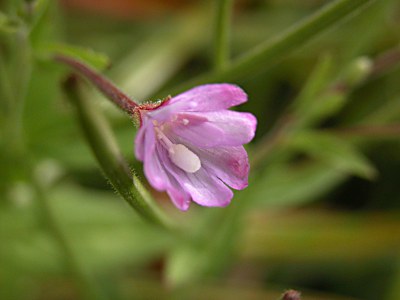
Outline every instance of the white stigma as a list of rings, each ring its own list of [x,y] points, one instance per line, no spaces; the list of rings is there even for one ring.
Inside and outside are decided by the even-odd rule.
[[[185,146],[181,144],[173,144],[168,151],[169,152],[169,156],[174,164],[183,170],[189,173],[194,173],[200,169],[201,167],[201,163],[199,157]]]
[[[185,146],[181,144],[173,144],[168,138],[162,131],[159,127],[155,126],[154,129],[158,138],[165,149],[166,148],[168,151],[168,153],[171,160],[175,165],[184,171],[190,173],[194,173],[198,171],[201,167],[201,162],[198,156],[190,150]]]
[[[189,120],[187,119],[183,119],[182,121],[183,125],[185,125],[189,124]]]

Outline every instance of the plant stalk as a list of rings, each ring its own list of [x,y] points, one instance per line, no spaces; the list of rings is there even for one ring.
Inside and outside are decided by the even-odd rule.
[[[136,103],[126,95],[119,89],[110,81],[106,78],[91,68],[84,64],[70,57],[63,55],[55,55],[55,60],[63,63],[69,66],[93,84],[110,100],[116,105],[124,111],[131,115],[138,106],[138,104]]]
[[[229,48],[230,28],[232,5],[233,0],[216,0],[216,14],[214,34],[214,47],[215,47],[214,59],[215,71],[221,71],[226,67],[229,62],[230,53]]]
[[[100,165],[105,175],[117,192],[144,218],[154,224],[166,229],[171,230],[175,228],[172,224],[171,220],[162,212],[138,178],[131,170],[128,164],[123,157],[118,147],[112,132],[107,123],[98,110],[84,97],[80,94],[78,78],[72,75],[65,84],[64,88],[68,96],[76,110],[77,116],[85,137],[92,151]]]

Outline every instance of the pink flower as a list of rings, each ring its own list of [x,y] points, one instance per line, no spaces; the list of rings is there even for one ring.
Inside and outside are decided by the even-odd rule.
[[[146,105],[140,106],[137,111],[142,123],[135,140],[135,155],[139,160],[144,162],[144,172],[151,185],[158,191],[166,191],[177,208],[187,211],[191,199],[202,206],[228,206],[234,194],[227,186],[239,190],[244,189],[248,184],[249,163],[247,153],[242,145],[251,141],[254,137],[257,121],[253,114],[226,110],[230,107],[246,102],[247,96],[244,91],[237,86],[229,84],[210,84],[199,86],[167,100],[160,105],[146,108]]]

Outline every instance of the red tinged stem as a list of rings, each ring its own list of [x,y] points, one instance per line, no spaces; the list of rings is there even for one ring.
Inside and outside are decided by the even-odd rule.
[[[62,55],[56,55],[54,59],[71,67],[81,75],[87,79],[93,84],[108,98],[120,108],[132,116],[134,112],[138,107],[138,104],[131,99],[115,86],[113,83],[91,68],[80,62],[72,58]]]

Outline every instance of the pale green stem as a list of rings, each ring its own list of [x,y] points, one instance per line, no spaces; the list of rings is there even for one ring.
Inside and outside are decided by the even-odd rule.
[[[85,273],[78,260],[50,206],[47,197],[46,192],[34,176],[34,164],[31,162],[24,138],[23,131],[23,118],[24,108],[31,78],[32,68],[32,61],[31,50],[29,40],[29,29],[22,25],[20,29],[15,35],[16,43],[14,47],[15,50],[12,57],[9,62],[12,68],[1,70],[2,83],[7,89],[3,91],[8,98],[7,117],[8,122],[6,136],[8,149],[7,154],[10,160],[20,161],[24,161],[24,165],[25,171],[34,188],[41,215],[50,232],[58,244],[60,249],[64,255],[68,266],[75,277],[84,299],[102,299],[101,294],[95,287],[89,276]],[[3,66],[5,67],[5,62],[1,61]],[[16,73],[10,75],[11,70]]]
[[[14,98],[10,79],[7,71],[7,67],[1,52],[0,53],[0,94],[1,98],[2,112],[5,118],[12,109],[11,108],[13,104],[12,102]]]
[[[214,58],[214,67],[216,71],[222,70],[226,67],[229,62],[230,53],[229,48],[230,31],[230,27],[232,8],[232,4],[233,0],[216,0],[216,14],[214,34],[214,44],[215,49]]]
[[[97,109],[95,105],[91,105],[89,101],[80,94],[77,78],[71,76],[65,85],[65,90],[69,98],[75,107],[80,125],[84,133],[85,137],[93,152],[105,175],[118,193],[143,217],[152,223],[169,230],[174,228],[170,220],[160,209],[134,173],[130,169],[127,163],[120,152],[111,130],[105,120]]]
[[[23,26],[15,33],[15,44],[12,49],[14,52],[11,61],[12,68],[8,68],[10,73],[8,77],[11,79],[10,84],[12,90],[8,96],[12,97],[10,104],[10,111],[7,117],[9,123],[8,126],[8,144],[11,151],[23,151],[24,148],[23,117],[25,102],[29,87],[32,70],[32,59],[29,38],[29,34],[28,29],[24,26]]]
[[[360,11],[377,0],[336,0],[320,9],[312,15],[296,24],[271,40],[266,41],[235,60],[223,70],[210,72],[193,79],[179,86],[173,90],[169,89],[168,93],[163,91],[159,94],[176,94],[197,85],[212,82],[232,82],[246,77],[252,74],[266,69],[278,62],[284,57],[328,29],[332,28]]]

